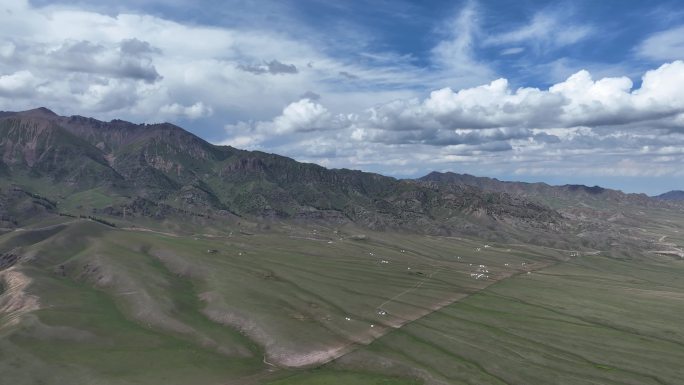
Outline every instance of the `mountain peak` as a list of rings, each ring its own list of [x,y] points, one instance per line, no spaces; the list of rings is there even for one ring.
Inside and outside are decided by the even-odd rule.
[[[657,198],[655,199],[670,201],[684,201],[684,191],[680,190],[673,190],[654,197]]]
[[[45,107],[39,107],[37,108],[20,112],[16,113],[19,115],[33,117],[35,117],[50,118],[59,116],[56,113],[49,109]]]

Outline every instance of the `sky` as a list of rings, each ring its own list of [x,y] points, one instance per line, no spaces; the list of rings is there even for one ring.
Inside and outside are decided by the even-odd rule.
[[[418,177],[433,171],[449,171],[518,181],[596,185],[652,195],[684,187],[684,8],[681,1],[606,0],[602,1],[467,0],[457,1],[353,0],[336,2],[321,0],[164,0],[81,1],[77,0],[4,0],[0,5],[0,110],[18,111],[44,106],[62,115],[84,115],[108,121],[116,118],[141,123],[170,121],[213,143],[276,153],[329,167],[359,169],[402,178]]]

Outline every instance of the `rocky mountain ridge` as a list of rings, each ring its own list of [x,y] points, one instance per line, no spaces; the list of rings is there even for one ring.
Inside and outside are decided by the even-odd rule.
[[[373,229],[402,229],[432,233],[479,232],[489,227],[543,228],[552,231],[564,222],[560,214],[544,205],[505,193],[484,191],[477,187],[466,185],[446,185],[427,180],[401,180],[377,174],[345,169],[329,169],[313,164],[303,163],[278,155],[213,145],[173,124],[135,124],[119,120],[105,122],[80,116],[62,117],[45,108],[27,111],[0,113],[0,169],[3,173],[5,192],[12,186],[53,199],[80,194],[88,198],[76,206],[80,215],[98,214],[112,216],[122,215],[167,216],[174,212],[201,215],[249,217],[264,220],[313,220],[340,223],[349,222]],[[65,206],[56,202],[56,212]]]
[[[640,194],[627,194],[614,190],[576,185],[552,186],[542,183],[507,182],[464,174],[434,172],[415,180],[402,180],[377,174],[345,169],[329,169],[274,154],[213,145],[173,124],[135,124],[119,120],[107,122],[80,116],[63,117],[43,108],[28,111],[0,113],[0,172],[2,179],[3,224],[19,223],[37,213],[60,213],[68,215],[163,219],[168,218],[248,218],[264,221],[314,221],[338,224],[351,223],[376,230],[397,229],[434,234],[468,234],[492,237],[533,237],[538,230],[558,234],[572,227],[578,232],[597,227],[596,223],[587,224],[586,219],[594,216],[620,220],[620,210],[626,206],[659,207],[670,203]]]

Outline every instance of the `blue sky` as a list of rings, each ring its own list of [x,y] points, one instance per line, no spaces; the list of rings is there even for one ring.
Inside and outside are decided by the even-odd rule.
[[[79,1],[15,0],[0,6],[0,110],[18,110],[44,105],[63,115],[82,114],[106,120],[120,118],[138,122],[171,121],[214,143],[272,152],[331,167],[349,167],[401,177],[418,177],[433,170],[463,172],[509,180],[593,184],[652,194],[684,188],[684,21],[684,12],[679,1],[388,1],[206,1],[170,0]]]

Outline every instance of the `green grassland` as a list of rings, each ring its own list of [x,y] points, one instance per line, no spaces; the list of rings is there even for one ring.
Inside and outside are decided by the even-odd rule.
[[[677,363],[684,359],[684,333],[678,320],[684,302],[683,285],[684,262],[677,261],[622,262],[603,257],[582,257],[573,261],[503,281],[463,300],[408,325],[376,341],[367,350],[360,350],[341,359],[335,364],[341,367],[383,367],[390,361],[397,371],[413,366],[424,369],[423,378],[455,384],[679,384],[684,380],[684,371]]]
[[[86,219],[63,218],[0,234],[0,251],[22,254],[22,262],[8,270],[31,280],[24,294],[38,299],[39,308],[19,314],[17,324],[0,317],[0,371],[4,382],[15,384],[387,384],[683,384],[684,338],[680,315],[684,300],[684,261],[676,257],[646,252],[628,259],[593,250],[561,250],[521,244],[488,243],[472,239],[370,231],[347,226],[335,227],[275,223],[265,226],[243,223],[209,229],[188,225],[178,229],[149,228],[120,222],[117,229]],[[643,228],[644,236],[676,246],[684,242],[675,217],[661,216]],[[92,205],[99,198],[96,192],[87,193]],[[0,297],[6,300],[17,293],[7,290]]]
[[[418,385],[421,381],[382,375],[349,371],[337,371],[325,369],[317,369],[302,373],[296,373],[281,379],[267,382],[266,385],[345,385],[349,384],[364,385]]]

